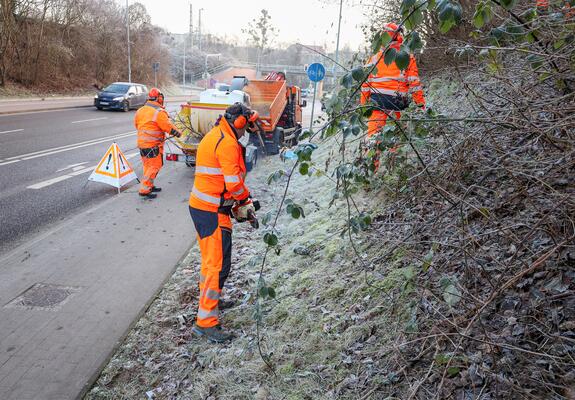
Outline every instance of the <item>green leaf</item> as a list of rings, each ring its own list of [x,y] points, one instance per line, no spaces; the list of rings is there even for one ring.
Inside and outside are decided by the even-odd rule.
[[[299,171],[301,175],[307,175],[309,171],[309,164],[305,162],[303,162],[300,164]]]
[[[294,219],[298,219],[301,215],[300,210],[300,208],[296,207],[292,207],[291,212],[291,214]]]
[[[475,13],[473,17],[473,23],[475,27],[479,29],[483,27],[485,23],[484,13],[483,12],[482,3],[480,3],[477,8]]]
[[[268,177],[267,182],[268,185],[271,185],[272,182],[276,182],[280,180],[285,174],[285,171],[281,170],[277,170]]]
[[[412,52],[422,48],[423,47],[423,43],[419,34],[420,33],[413,31],[415,32],[412,32],[408,41],[407,44],[408,47]]]
[[[516,4],[517,0],[500,0],[501,5],[505,8],[509,10],[513,8]]]
[[[458,288],[454,285],[453,284],[449,284],[444,290],[443,295],[443,297],[447,304],[452,307],[458,303],[461,299],[461,293]]]
[[[408,30],[412,30],[416,28],[423,20],[423,14],[421,10],[422,9],[416,9],[405,21],[405,26]]]
[[[395,62],[397,66],[400,70],[404,70],[408,67],[410,60],[410,56],[409,52],[403,49],[401,49],[397,54],[395,60]]]
[[[408,10],[415,5],[416,1],[417,0],[403,0],[401,6],[402,13],[403,12]]]
[[[263,286],[262,288],[261,286],[259,293],[261,297],[265,299],[267,297],[268,297],[269,292],[269,288],[265,286]]]
[[[278,243],[278,239],[276,235],[273,233],[269,232],[265,234],[264,235],[264,241],[268,246],[272,247],[277,245]]]
[[[340,81],[341,85],[345,87],[346,88],[351,88],[353,84],[353,78],[351,73],[347,73],[342,77]]]
[[[447,369],[447,375],[448,373],[449,377],[453,377],[459,374],[461,368],[453,366]]]
[[[395,60],[397,53],[396,49],[392,48],[388,48],[384,56],[384,63],[387,65],[391,65]]]
[[[356,67],[351,71],[352,77],[355,81],[360,82],[364,81],[366,77],[366,73],[364,69],[364,67]]]
[[[275,299],[276,297],[276,292],[274,288],[272,287],[268,287],[268,295],[270,298]]]

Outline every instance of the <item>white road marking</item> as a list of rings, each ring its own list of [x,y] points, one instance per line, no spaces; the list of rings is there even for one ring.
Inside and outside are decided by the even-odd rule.
[[[79,166],[81,166],[84,164],[88,163],[87,162],[83,162],[81,163],[71,164],[67,166],[56,171],[57,172],[61,172],[67,169],[71,169],[74,170],[84,168]]]
[[[64,175],[53,178],[31,185],[26,188],[31,189],[37,190],[54,184],[85,173],[94,171],[97,165],[93,166],[79,169]],[[139,151],[134,153],[126,154],[126,158],[129,159],[133,158],[139,154]],[[80,164],[85,164],[85,162]]]
[[[74,124],[86,122],[96,121],[101,120],[108,119],[108,117],[100,117],[102,118],[97,118],[89,119],[85,120],[73,121],[70,123]]]
[[[0,162],[0,166],[14,163],[21,161],[19,160],[11,160],[13,161]]]
[[[0,131],[0,134],[8,133],[19,132],[25,130],[23,129],[14,129],[16,130]]]
[[[12,162],[16,162],[46,156],[76,149],[84,147],[102,143],[107,141],[120,139],[128,137],[133,135],[137,132],[134,131],[120,134],[92,140],[69,145],[53,148],[16,156],[6,158],[5,161],[15,160]],[[4,162],[5,163],[0,163],[0,165],[8,164]]]

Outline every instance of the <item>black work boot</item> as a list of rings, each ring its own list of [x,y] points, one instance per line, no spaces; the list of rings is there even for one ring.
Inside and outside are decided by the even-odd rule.
[[[152,199],[156,198],[158,196],[154,193],[150,193],[152,192],[146,194],[140,193],[139,194],[140,196],[145,198]]]
[[[205,336],[209,342],[216,343],[224,343],[231,340],[233,337],[233,335],[222,329],[220,325],[217,325],[213,327],[205,328],[199,327],[196,323],[192,329],[193,333],[199,336]]]
[[[154,186],[151,191],[154,192],[161,192],[162,190],[162,188]]]

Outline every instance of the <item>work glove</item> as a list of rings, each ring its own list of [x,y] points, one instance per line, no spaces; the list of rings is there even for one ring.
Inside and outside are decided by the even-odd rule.
[[[256,210],[251,198],[245,200],[240,202],[236,202],[232,208],[232,214],[238,222],[245,222],[249,220],[251,214],[255,216],[255,212]]]
[[[182,133],[178,130],[174,128],[172,128],[171,132],[170,130],[170,135],[179,138],[182,136]]]

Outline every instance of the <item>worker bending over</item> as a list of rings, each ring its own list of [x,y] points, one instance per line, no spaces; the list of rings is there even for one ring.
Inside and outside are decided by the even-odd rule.
[[[152,88],[149,93],[147,102],[136,112],[135,119],[135,124],[137,131],[137,142],[142,160],[143,168],[143,177],[138,195],[150,198],[156,198],[155,192],[161,191],[161,188],[154,186],[154,181],[163,165],[163,148],[166,134],[173,136],[180,137],[181,133],[170,120],[169,116],[164,107],[164,95],[156,88]]]
[[[232,335],[222,329],[219,324],[220,300],[221,292],[231,267],[232,233],[231,214],[240,222],[247,221],[251,215],[255,215],[255,208],[248,189],[244,181],[247,173],[244,158],[245,150],[238,140],[244,135],[249,124],[255,121],[257,114],[242,104],[237,103],[227,108],[223,117],[220,116],[213,129],[206,134],[198,145],[194,184],[189,200],[189,209],[197,234],[201,255],[201,267],[199,285],[200,291],[199,304],[196,323],[192,330],[195,334],[206,336],[209,341],[220,343],[231,339]]]
[[[375,65],[374,69],[362,86],[360,100],[361,104],[366,104],[370,98],[378,108],[374,110],[368,121],[368,136],[373,136],[383,128],[389,115],[394,111],[396,120],[400,118],[400,111],[408,107],[410,92],[417,106],[425,108],[425,101],[416,63],[414,56],[410,54],[410,60],[406,70],[402,72],[395,62],[385,65],[383,53],[386,47],[382,47],[378,52],[369,59],[365,67],[371,68]],[[401,34],[403,30],[393,23],[385,24],[384,32],[392,38],[388,48],[393,48],[399,51],[403,38]]]

